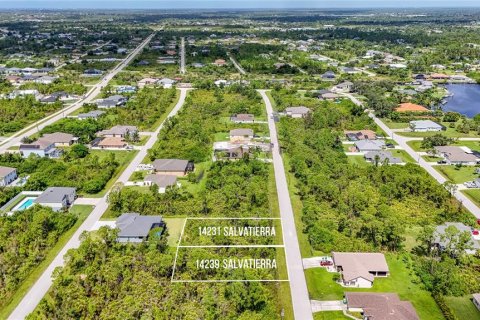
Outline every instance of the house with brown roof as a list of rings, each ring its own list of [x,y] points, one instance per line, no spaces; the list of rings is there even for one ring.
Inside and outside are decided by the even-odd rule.
[[[74,136],[71,134],[60,132],[56,132],[54,133],[49,134],[45,134],[38,140],[44,140],[52,143],[57,147],[67,147],[72,145],[73,144],[78,142],[78,138]]]
[[[239,128],[241,129],[236,129],[230,130],[229,136],[230,138],[230,142],[234,143],[250,141],[254,136],[254,132],[252,129],[244,128]]]
[[[235,114],[230,117],[230,120],[235,123],[254,123],[254,115],[252,114]]]
[[[118,137],[105,137],[98,142],[97,147],[104,149],[123,149],[127,147],[128,145],[124,138]]]
[[[374,278],[377,277],[387,277],[389,274],[389,269],[383,253],[368,253],[332,252],[333,262],[336,270],[341,273],[341,285],[348,287],[369,288],[373,286]]]
[[[224,66],[226,63],[227,62],[223,59],[216,59],[213,64],[217,66]]]
[[[350,292],[345,292],[345,298],[347,306],[347,311],[352,312],[360,312],[365,320],[418,320],[420,319],[416,311],[411,302],[407,301],[402,301],[396,293],[351,292]]]
[[[368,140],[376,140],[377,138],[376,134],[374,131],[370,130],[354,130],[350,131],[344,131],[344,133],[349,141]]]
[[[431,79],[434,80],[446,80],[450,78],[450,76],[445,74],[437,73],[432,73],[430,76]]]
[[[397,112],[428,112],[431,111],[423,106],[411,103],[402,103],[394,110]]]

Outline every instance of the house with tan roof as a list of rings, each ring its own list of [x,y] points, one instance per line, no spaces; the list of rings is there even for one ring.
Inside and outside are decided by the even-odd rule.
[[[97,145],[99,148],[106,149],[123,149],[127,147],[128,145],[124,138],[118,137],[105,137],[100,140]]]
[[[350,292],[345,292],[345,298],[348,312],[361,312],[364,320],[418,320],[420,319],[416,311],[411,302],[407,301],[402,301],[396,293],[351,292]]]
[[[44,140],[52,143],[57,147],[64,147],[69,146],[77,142],[78,140],[79,139],[71,134],[60,132],[56,132],[54,133],[49,134],[45,134],[38,140]]]
[[[394,110],[397,112],[428,112],[431,111],[423,106],[411,103],[402,103]]]
[[[369,288],[373,286],[374,278],[377,277],[387,277],[389,274],[389,269],[385,258],[382,253],[361,253],[339,252],[332,252],[332,256],[335,269],[341,273],[341,285],[348,287]]]
[[[237,142],[242,142],[249,141],[254,138],[254,131],[251,129],[244,128],[240,128],[238,129],[234,129],[229,132],[230,142],[234,143]]]
[[[463,165],[475,165],[480,162],[479,154],[471,150],[467,147],[449,146],[438,146],[434,147],[435,153],[442,157],[446,162],[447,164],[454,165],[460,164]]]
[[[194,163],[190,161],[186,160],[178,159],[156,159],[152,164],[156,174],[168,175],[181,176],[185,176],[190,172],[194,172]]]

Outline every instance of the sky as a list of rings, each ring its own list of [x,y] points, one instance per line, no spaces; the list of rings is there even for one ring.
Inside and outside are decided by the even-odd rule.
[[[85,0],[0,0],[0,8],[4,9],[9,8],[64,9],[82,8],[103,9],[144,9],[148,8],[167,9],[246,9],[250,8],[254,9],[267,8],[283,9],[288,8],[359,8],[392,7],[480,7],[480,0],[401,0],[403,1],[395,0],[103,0],[99,1]]]

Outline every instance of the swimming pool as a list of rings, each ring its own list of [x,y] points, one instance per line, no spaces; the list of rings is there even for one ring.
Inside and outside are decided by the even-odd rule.
[[[25,210],[34,205],[34,200],[35,202],[36,197],[28,197],[24,199],[11,211],[20,211]]]

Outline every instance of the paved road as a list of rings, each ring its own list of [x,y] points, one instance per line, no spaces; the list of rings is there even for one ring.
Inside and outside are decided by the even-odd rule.
[[[260,93],[265,103],[268,115],[268,123],[270,132],[271,142],[273,146],[272,152],[277,191],[283,232],[283,240],[285,247],[285,251],[294,315],[296,320],[313,320],[309,296],[304,273],[303,266],[294,219],[294,215],[291,202],[285,172],[282,158],[280,154],[279,146],[276,128],[273,118],[273,109],[271,103],[266,94],[266,90],[259,90]]]
[[[92,230],[108,207],[107,199],[108,193],[104,197],[99,199],[95,208],[59,253],[18,305],[8,319],[11,320],[19,320],[23,319],[34,310],[37,305],[49,289],[52,284],[52,274],[55,268],[64,265],[64,255],[71,249],[78,248],[80,244],[80,235],[85,231]],[[163,126],[164,121],[150,138],[117,180],[116,183],[126,183],[135,170],[135,169],[143,160],[147,154],[147,150],[151,148],[158,139],[158,134]],[[180,109],[184,104],[188,89],[180,89],[181,92],[179,101],[169,114],[167,119],[177,114]]]
[[[11,147],[20,144],[22,138],[26,136],[30,136],[36,133],[43,128],[63,118],[68,114],[82,107],[84,103],[88,103],[92,101],[111,80],[115,76],[129,64],[135,56],[139,54],[150,41],[154,37],[154,33],[148,37],[133,51],[120,63],[106,75],[95,85],[88,91],[84,98],[73,104],[63,109],[36,122],[24,129],[16,133],[10,137],[0,142],[0,153],[4,152]]]
[[[246,72],[236,60],[229,52],[227,54],[230,60],[238,71],[243,75],[247,74],[246,73]]]
[[[185,58],[185,39],[183,36],[181,39],[180,56],[180,70],[181,74],[185,74],[186,72],[186,68],[185,63],[186,65]]]
[[[442,184],[448,180],[441,175],[438,171],[434,169],[430,163],[425,160],[415,151],[406,143],[410,141],[417,139],[413,138],[405,137],[401,136],[392,131],[388,126],[379,119],[370,111],[369,115],[382,130],[384,131],[401,147],[423,168],[436,180],[441,184]],[[458,191],[453,194],[463,205],[469,211],[478,219],[480,219],[480,208],[473,203],[470,199],[461,192]],[[350,94],[343,94],[350,98],[355,104],[359,105],[363,105],[362,102],[357,99]]]

